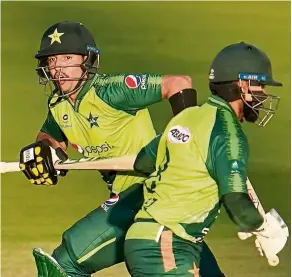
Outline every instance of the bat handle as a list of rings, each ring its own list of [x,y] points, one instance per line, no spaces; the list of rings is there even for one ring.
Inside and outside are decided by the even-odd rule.
[[[12,172],[16,172],[20,171],[19,164],[18,162],[0,162],[0,171],[1,175],[3,173]]]

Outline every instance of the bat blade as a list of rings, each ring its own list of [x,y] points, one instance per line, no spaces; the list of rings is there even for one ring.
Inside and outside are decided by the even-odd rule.
[[[125,171],[129,171],[133,170],[133,167],[136,156],[124,156],[122,157],[106,158],[102,159],[98,158],[85,158],[73,160],[74,159],[69,159],[63,162],[60,161],[56,162],[54,166],[56,170],[108,170]],[[15,172],[19,172],[20,170],[18,162],[0,162],[0,173]]]
[[[249,179],[248,178],[246,182],[248,193],[252,201],[259,212],[263,217],[265,215],[265,211],[255,191]]]

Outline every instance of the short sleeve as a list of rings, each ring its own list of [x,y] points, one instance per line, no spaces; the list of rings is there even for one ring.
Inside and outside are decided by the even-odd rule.
[[[161,135],[158,135],[149,143],[144,147],[142,148],[138,154],[134,164],[134,170],[137,172],[142,173],[148,175],[155,171],[156,160],[158,148],[161,137]]]
[[[47,117],[40,131],[46,133],[57,141],[60,142],[66,141],[67,139],[65,135],[55,120],[51,112],[49,111],[47,115]]]

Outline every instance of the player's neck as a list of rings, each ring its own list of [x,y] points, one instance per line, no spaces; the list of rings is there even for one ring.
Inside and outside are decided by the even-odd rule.
[[[74,105],[75,101],[76,98],[81,89],[80,87],[80,89],[72,94],[68,97],[69,102]]]
[[[85,81],[84,80],[76,91],[72,93],[67,93],[69,94],[68,99],[69,102],[73,105],[74,105],[75,101],[76,98],[79,93],[82,89],[84,85]]]
[[[243,117],[243,101],[240,99],[230,102],[229,103],[229,104],[235,113],[238,119],[238,120],[242,121]]]

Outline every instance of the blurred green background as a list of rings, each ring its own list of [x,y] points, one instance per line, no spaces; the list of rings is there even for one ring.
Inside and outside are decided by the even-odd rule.
[[[38,49],[41,37],[47,27],[59,21],[68,20],[83,22],[93,34],[101,51],[101,73],[126,72],[154,72],[166,74],[187,74],[192,77],[194,87],[199,91],[199,102],[204,102],[208,95],[208,70],[212,59],[220,49],[228,44],[243,41],[257,45],[268,54],[272,62],[275,79],[283,82],[284,88],[272,88],[268,92],[282,96],[280,106],[275,117],[266,128],[259,128],[253,125],[244,126],[250,142],[249,176],[266,210],[275,207],[290,226],[290,130],[290,59],[290,2],[90,2],[1,2],[1,67],[1,151],[1,161],[13,161],[18,159],[19,151],[25,145],[32,143],[46,116],[46,98],[35,74],[36,61],[34,55]],[[49,253],[59,244],[62,232],[80,218],[96,207],[107,198],[107,191],[97,172],[89,171],[71,172],[54,187],[40,187],[29,184],[21,174],[13,173],[2,176],[1,191],[2,243],[1,272],[3,277],[33,277],[36,272],[31,252],[33,247],[42,247]],[[227,277],[233,276],[244,277],[259,276],[272,277],[290,277],[290,243],[280,254],[280,266],[271,269],[264,259],[259,257],[252,240],[244,242],[237,240],[236,229],[224,212],[210,232],[207,239]],[[171,117],[170,105],[166,101],[149,107],[157,132],[161,131]],[[128,276],[123,264],[96,274],[95,276]]]

